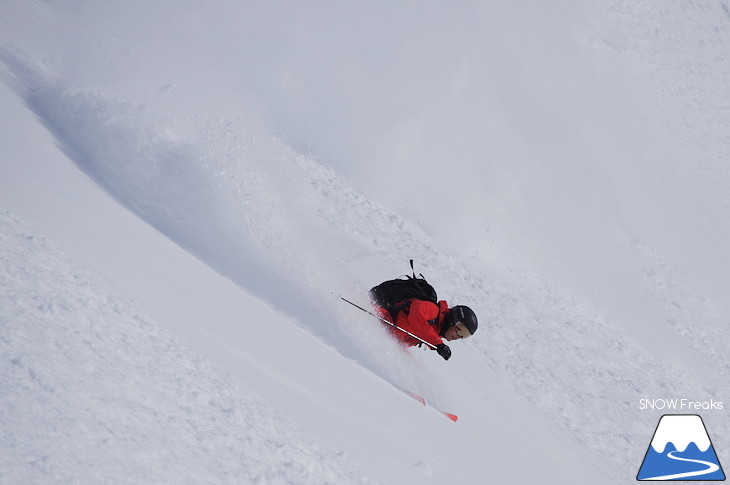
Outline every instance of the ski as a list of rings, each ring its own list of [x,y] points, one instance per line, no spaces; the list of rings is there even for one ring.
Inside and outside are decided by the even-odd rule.
[[[452,421],[457,423],[458,416],[454,414],[443,411],[430,404],[428,404],[424,398],[418,394],[403,388],[397,387],[400,391],[417,401],[421,403],[422,405],[430,407],[441,413]]]

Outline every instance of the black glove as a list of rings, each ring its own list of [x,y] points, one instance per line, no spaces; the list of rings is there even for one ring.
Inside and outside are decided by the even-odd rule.
[[[446,360],[448,360],[451,356],[451,351],[449,347],[445,344],[442,343],[435,347],[438,354],[444,358]]]

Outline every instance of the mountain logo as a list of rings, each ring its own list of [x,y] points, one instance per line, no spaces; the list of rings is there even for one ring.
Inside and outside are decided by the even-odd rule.
[[[705,481],[724,481],[726,477],[717,457],[703,421],[699,415],[664,415],[660,419],[637,476],[637,481],[667,481],[671,480],[690,481],[698,480]]]

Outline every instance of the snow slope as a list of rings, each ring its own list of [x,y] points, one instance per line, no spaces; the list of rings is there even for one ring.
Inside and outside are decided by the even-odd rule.
[[[3,176],[0,180],[3,395],[0,482],[307,483],[467,483],[488,479],[501,483],[614,483],[633,479],[658,416],[638,409],[639,398],[723,399],[728,380],[727,338],[728,202],[728,5],[693,2],[561,2],[560,8],[531,5],[386,3],[365,7],[287,2],[184,2],[6,2],[0,7]],[[469,304],[480,316],[481,330],[469,341],[455,343],[449,363],[426,351],[402,352],[369,317],[337,301],[333,292],[364,302],[368,287],[406,271],[412,257],[446,300]],[[729,424],[722,411],[704,415],[721,459]],[[395,389],[417,390],[430,402],[461,417],[456,425]]]

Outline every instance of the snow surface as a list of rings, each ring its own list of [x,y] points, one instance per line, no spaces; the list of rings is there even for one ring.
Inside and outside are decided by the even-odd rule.
[[[661,411],[639,409],[641,398],[688,398],[694,401],[728,401],[730,362],[726,351],[730,273],[730,83],[730,5],[723,1],[414,2],[269,2],[6,0],[0,3],[0,374],[0,483],[521,483],[614,484],[633,480]],[[363,303],[371,285],[407,272],[410,257],[449,302],[469,304],[480,317],[480,331],[470,340],[453,343],[450,362],[424,350],[402,351],[371,318],[337,300],[339,294]],[[725,409],[703,412],[720,460],[730,447]],[[460,415],[456,424],[396,388],[417,392],[436,407]]]

